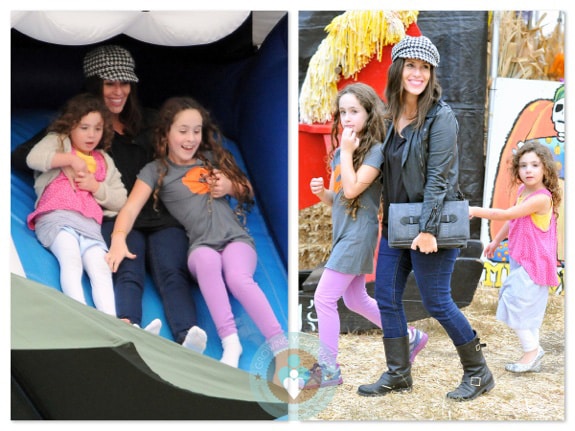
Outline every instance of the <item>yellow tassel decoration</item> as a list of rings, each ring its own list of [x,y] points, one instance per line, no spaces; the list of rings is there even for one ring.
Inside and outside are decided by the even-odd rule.
[[[337,94],[337,83],[342,78],[356,77],[359,72],[376,56],[377,60],[381,61],[383,47],[400,41],[405,35],[405,29],[415,21],[418,15],[418,11],[348,11],[334,18],[331,23],[326,26],[327,37],[323,40],[310,60],[307,73],[302,86],[299,103],[300,113],[300,122],[305,124],[320,123],[325,123],[331,120],[331,105]]]

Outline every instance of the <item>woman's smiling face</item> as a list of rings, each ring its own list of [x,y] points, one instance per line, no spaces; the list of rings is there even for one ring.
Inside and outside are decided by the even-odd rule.
[[[102,92],[103,94],[103,99],[110,112],[116,115],[120,114],[124,108],[131,90],[131,86],[129,82],[113,81],[104,79]]]
[[[402,78],[403,78],[403,87],[406,92],[419,96],[425,89],[429,82],[431,74],[431,65],[424,61],[417,59],[405,59]]]

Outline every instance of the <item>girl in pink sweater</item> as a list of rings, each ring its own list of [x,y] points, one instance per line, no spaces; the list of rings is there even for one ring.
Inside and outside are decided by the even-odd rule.
[[[109,111],[100,99],[88,94],[81,94],[70,99],[59,116],[50,126],[47,134],[27,155],[27,165],[35,171],[35,190],[38,197],[34,210],[27,218],[28,226],[35,231],[39,241],[55,255],[60,266],[60,279],[62,292],[80,302],[86,304],[82,283],[83,270],[87,272],[91,283],[93,300],[97,309],[116,317],[115,301],[111,272],[104,258],[107,248],[101,233],[102,216],[116,214],[127,200],[127,192],[121,180],[121,176],[105,149],[110,145],[113,134],[112,124]]]
[[[514,152],[511,168],[511,177],[519,183],[516,204],[508,209],[470,207],[469,212],[470,216],[507,221],[485,249],[485,255],[490,259],[501,241],[508,237],[510,271],[501,288],[496,316],[498,320],[502,321],[515,331],[519,339],[524,353],[517,362],[507,364],[505,368],[509,372],[521,373],[539,370],[544,351],[539,344],[539,332],[544,316],[547,303],[549,287],[558,285],[557,264],[557,231],[556,227],[557,209],[561,201],[561,195],[556,164],[550,150],[536,141],[527,141]]]

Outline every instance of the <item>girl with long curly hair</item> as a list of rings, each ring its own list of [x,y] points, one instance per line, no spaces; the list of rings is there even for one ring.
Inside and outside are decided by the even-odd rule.
[[[522,347],[523,355],[518,361],[506,364],[505,369],[512,373],[539,372],[544,352],[539,343],[539,332],[544,316],[547,304],[549,287],[558,285],[557,264],[557,210],[562,199],[555,160],[549,148],[534,140],[523,143],[514,153],[510,169],[512,180],[520,183],[517,193],[516,204],[508,209],[469,207],[470,217],[478,217],[494,220],[505,220],[506,222],[489,244],[485,248],[484,253],[488,258],[492,258],[501,241],[508,238],[510,271],[501,288],[496,316],[516,332]]]
[[[125,257],[132,257],[124,240],[139,212],[149,197],[153,195],[157,204],[161,200],[170,213],[184,226],[189,240],[188,259],[188,270],[197,281],[222,343],[223,351],[221,362],[237,368],[242,350],[227,290],[239,301],[269,343],[276,336],[283,335],[283,331],[265,295],[253,278],[257,262],[257,258],[254,241],[245,228],[245,217],[253,203],[253,190],[248,179],[235,162],[230,152],[223,148],[221,134],[205,108],[190,97],[172,97],[165,102],[158,115],[158,124],[155,130],[156,158],[142,169],[124,207],[118,215],[107,260],[113,271]],[[232,209],[229,198],[233,198],[237,205]]]

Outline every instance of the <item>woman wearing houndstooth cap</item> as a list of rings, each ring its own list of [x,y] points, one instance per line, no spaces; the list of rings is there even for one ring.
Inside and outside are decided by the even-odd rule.
[[[184,229],[161,204],[155,205],[151,198],[141,212],[126,240],[133,254],[114,270],[114,285],[118,317],[140,326],[142,319],[142,303],[146,274],[148,270],[162,298],[166,317],[175,341],[195,351],[203,352],[206,346],[207,338],[205,331],[198,327],[195,301],[191,291],[198,287],[189,274],[187,263],[188,240]],[[113,115],[115,134],[110,153],[117,165],[129,194],[135,182],[140,169],[153,158],[152,127],[155,122],[156,112],[142,109],[137,97],[138,78],[135,73],[135,62],[129,51],[117,45],[102,45],[85,54],[84,63],[85,85],[87,90],[102,97]],[[109,247],[112,235],[126,235],[122,232],[113,232],[115,219],[105,220],[101,228]],[[151,325],[155,325],[161,321],[152,321]]]
[[[440,60],[440,56],[438,51],[434,44],[425,36],[421,36],[417,37],[406,35],[401,41],[392,48],[392,62],[399,58],[404,58],[419,59],[425,61],[435,67],[437,67]]]
[[[138,82],[139,80],[134,71],[135,67],[135,63],[129,51],[117,45],[105,45],[94,49],[86,54],[84,58],[84,76],[89,77],[96,76],[102,79],[107,80],[126,82]]]
[[[135,73],[135,62],[129,51],[117,45],[104,45],[93,49],[85,55],[83,65],[84,75],[86,79],[85,84],[86,89],[94,94],[102,96],[108,108],[114,115],[114,128],[118,134],[133,137],[137,135],[144,125],[143,112],[138,100],[136,83],[140,82]]]
[[[387,104],[385,116],[389,127],[383,143],[383,162],[381,170],[383,179],[382,201],[383,205],[382,232],[378,253],[376,269],[375,296],[380,312],[387,369],[375,383],[359,386],[358,393],[364,396],[379,396],[394,391],[410,390],[413,384],[409,356],[409,339],[406,316],[403,306],[403,297],[409,274],[413,269],[424,306],[428,313],[440,323],[453,342],[463,367],[463,376],[459,386],[447,394],[447,398],[459,401],[471,400],[493,388],[495,383],[484,357],[478,336],[451,297],[451,277],[459,250],[438,248],[436,237],[438,233],[441,212],[444,201],[463,199],[458,182],[458,123],[452,110],[441,98],[441,87],[435,75],[440,58],[437,48],[427,37],[405,36],[392,50],[392,63],[388,70],[388,78],[385,93]],[[408,249],[390,248],[387,239],[390,203],[403,203],[424,202],[419,224],[419,232]]]

